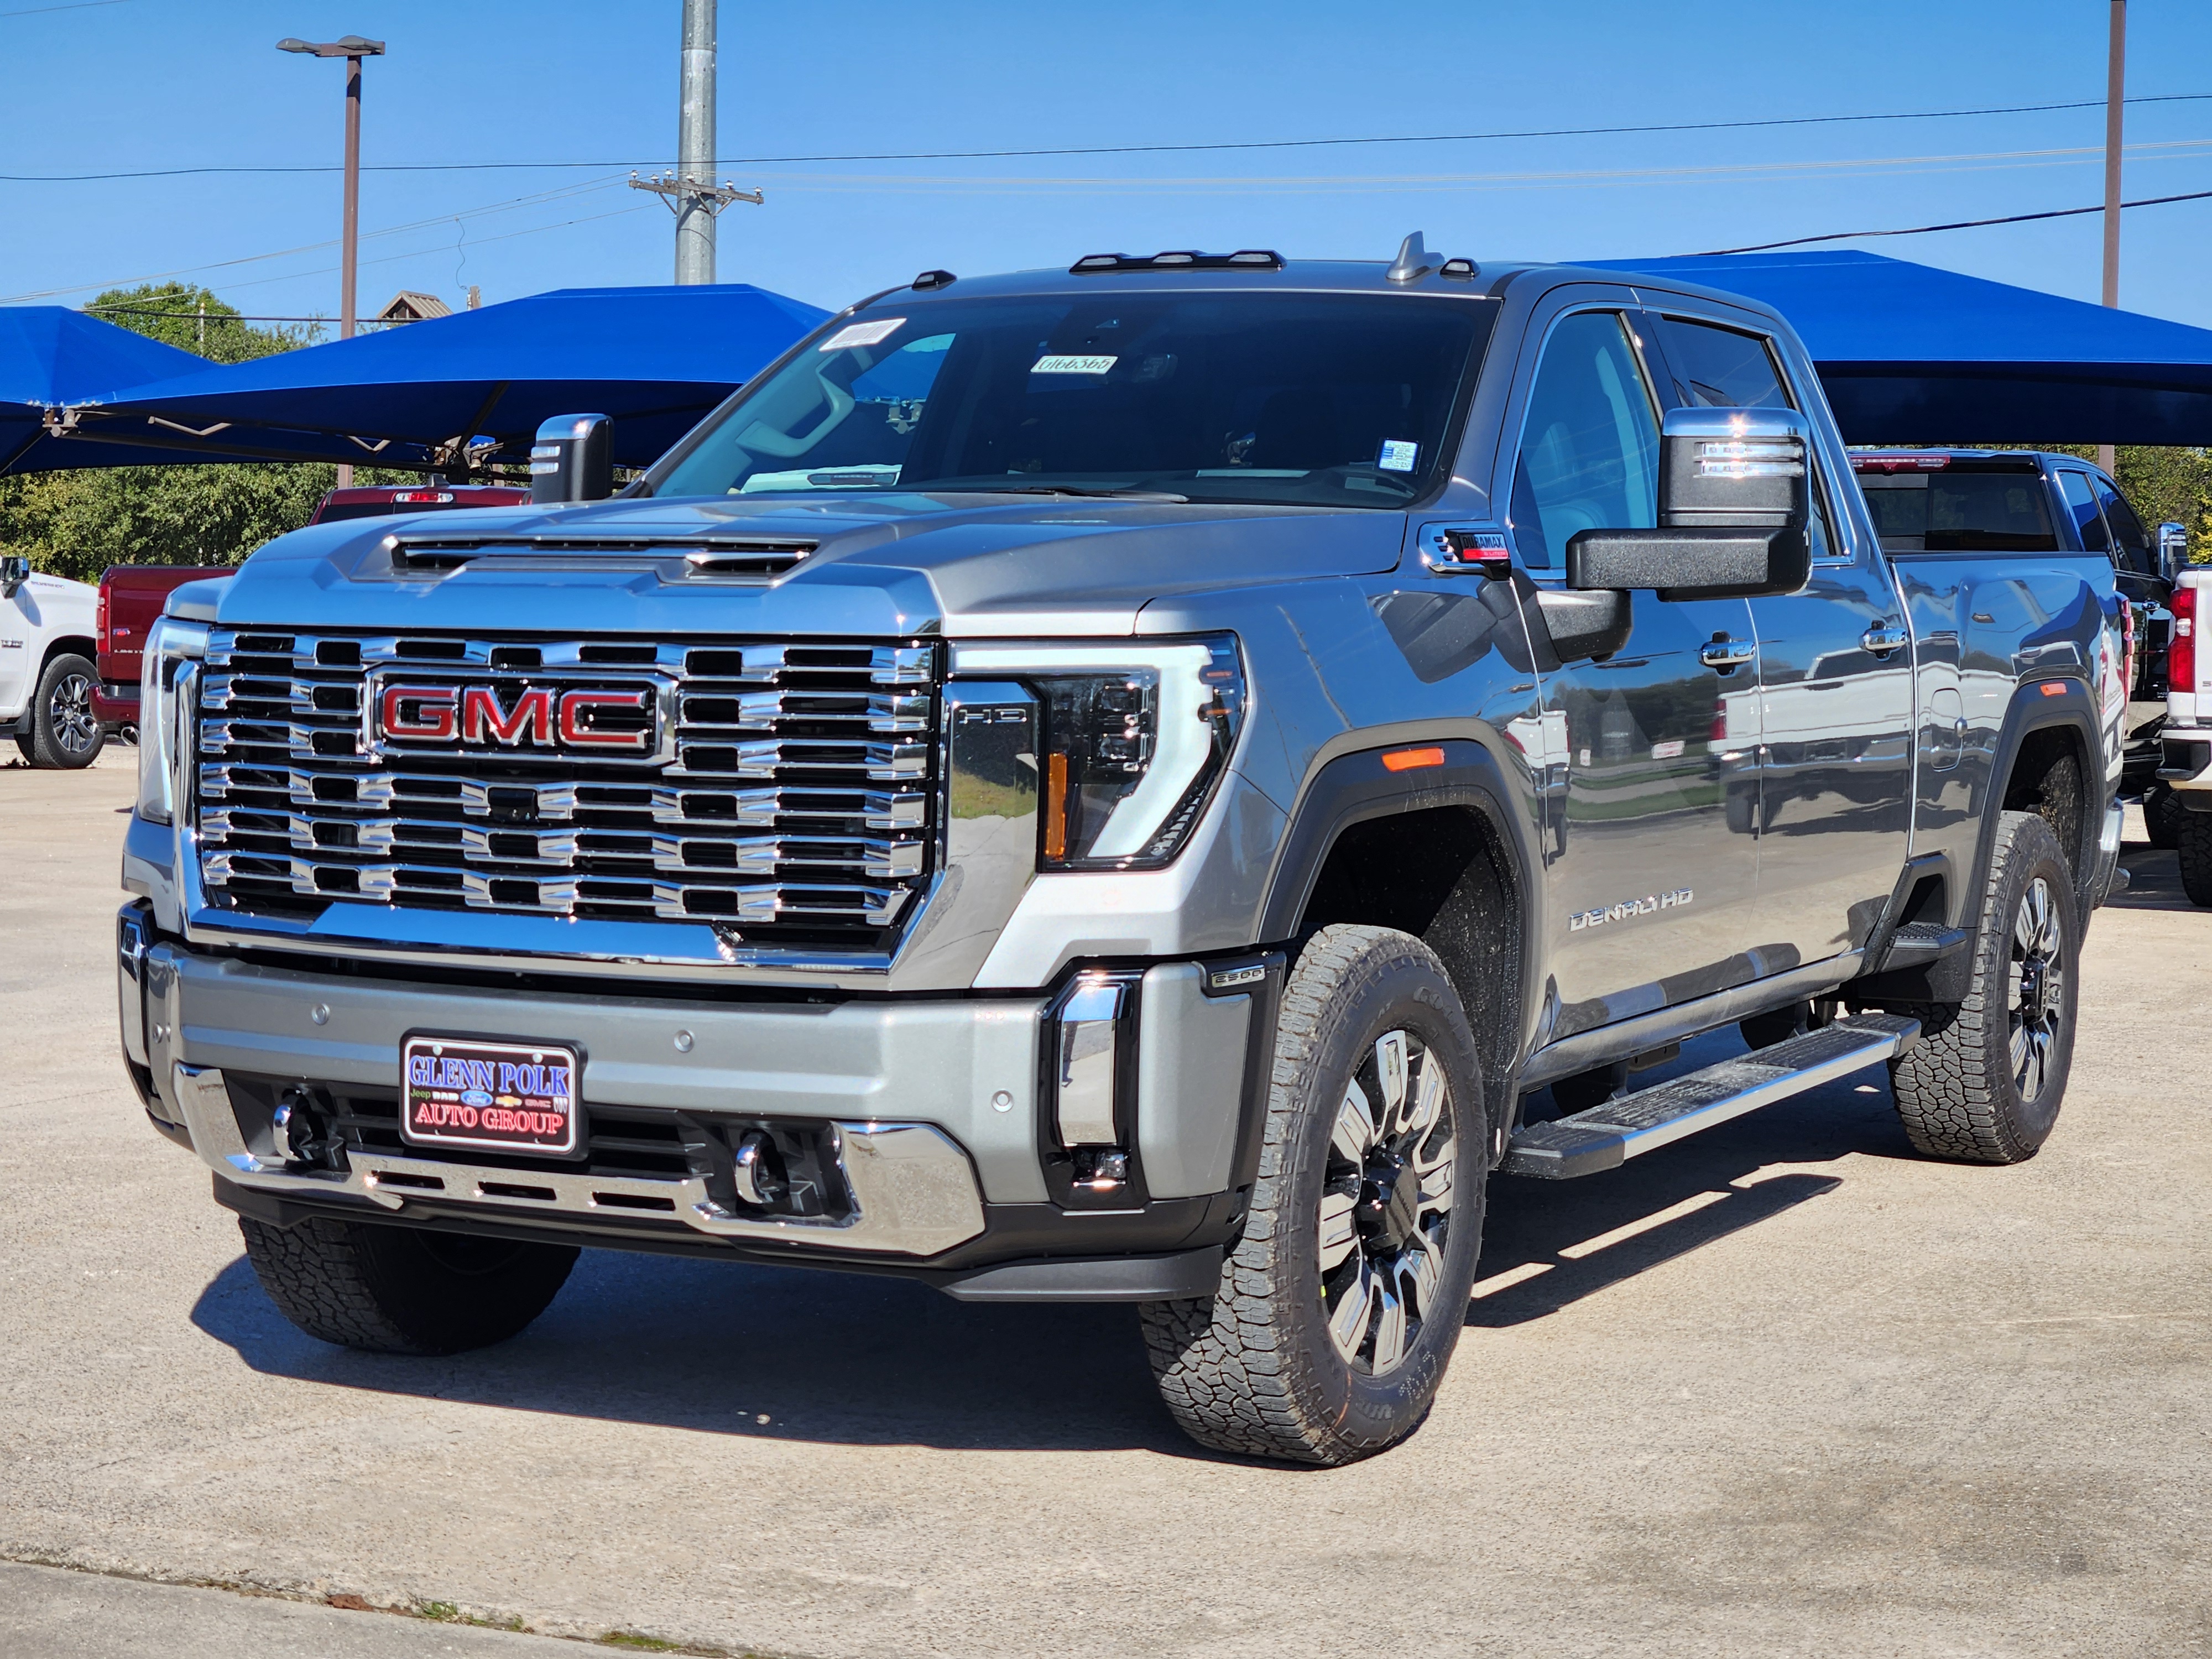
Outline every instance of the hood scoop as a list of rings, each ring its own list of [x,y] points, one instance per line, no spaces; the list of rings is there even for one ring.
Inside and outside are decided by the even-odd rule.
[[[501,569],[518,571],[600,569],[635,573],[651,569],[665,582],[706,580],[766,583],[789,574],[817,549],[814,540],[720,535],[659,538],[562,534],[470,533],[442,530],[391,533],[377,543],[391,577],[414,580],[446,574],[480,561],[495,561]],[[374,557],[355,573],[357,578],[374,575]]]

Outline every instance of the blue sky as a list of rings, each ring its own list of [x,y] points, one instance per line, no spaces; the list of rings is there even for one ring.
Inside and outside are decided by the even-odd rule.
[[[719,149],[728,157],[1359,137],[1947,109],[2101,98],[2106,0],[1718,7],[1583,0],[1323,7],[1304,0],[1120,0],[1111,6],[942,0],[926,7],[846,0],[778,9],[722,0]],[[1385,258],[1407,229],[1477,258],[1685,253],[1802,234],[2087,205],[2101,198],[2101,112],[2087,111],[1685,133],[1044,159],[733,163],[725,171],[769,197],[723,219],[720,272],[831,307],[935,265],[962,272],[1065,264],[1088,251],[1270,246],[1291,255]],[[586,161],[582,169],[371,173],[364,179],[362,295],[368,311],[404,286],[458,300],[471,282],[492,301],[557,287],[667,282],[673,240],[666,209],[621,184],[630,166],[665,166],[674,154],[678,1],[110,0],[0,0],[0,173],[74,173],[199,166],[333,165],[341,158],[341,66],[276,52],[280,36],[385,38],[392,55],[368,65],[364,154],[369,163]],[[338,217],[338,181],[331,173],[0,185],[0,299],[80,304],[100,286],[170,273],[208,284],[248,313],[335,313]],[[1859,245],[2088,300],[2098,295],[2100,222],[2094,216]],[[2122,303],[2210,327],[2206,200],[2127,215]],[[2200,0],[2136,0],[2130,9],[2130,94],[2212,94],[2212,8]],[[2129,198],[2212,188],[2212,100],[2130,109]]]

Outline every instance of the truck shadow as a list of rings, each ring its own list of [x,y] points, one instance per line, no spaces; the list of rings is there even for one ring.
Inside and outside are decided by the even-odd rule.
[[[2119,862],[2130,873],[2129,887],[2107,899],[2108,906],[2116,909],[2190,911],[2198,908],[2189,899],[2182,887],[2176,853],[2154,849],[2144,842],[2124,842]]]
[[[209,1283],[192,1310],[193,1323],[261,1375],[380,1393],[740,1437],[830,1443],[1021,1450],[1145,1449],[1180,1457],[1212,1458],[1182,1436],[1158,1403],[1133,1307],[964,1305],[911,1282],[588,1249],[551,1309],[520,1337],[497,1347],[441,1359],[355,1353],[301,1334],[274,1309],[242,1255]],[[1885,1086],[1861,1095],[1875,1072],[1652,1155],[1626,1170],[1562,1185],[1503,1178],[1493,1182],[1482,1279],[1507,1279],[1470,1304],[1470,1326],[1522,1324],[1832,1189],[1836,1176],[1792,1172],[1751,1182],[1762,1166],[1829,1162],[1850,1153],[1902,1152]],[[1694,1069],[1741,1047],[1731,1031],[1693,1043],[1668,1070]]]

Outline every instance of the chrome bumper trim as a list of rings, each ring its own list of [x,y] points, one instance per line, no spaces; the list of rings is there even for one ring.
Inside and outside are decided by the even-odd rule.
[[[714,1202],[702,1177],[666,1180],[499,1168],[383,1154],[349,1152],[348,1173],[297,1170],[254,1154],[244,1142],[221,1070],[179,1063],[173,1068],[175,1096],[200,1157],[223,1178],[262,1190],[307,1198],[348,1194],[395,1210],[411,1201],[465,1206],[519,1217],[538,1212],[632,1219],[666,1217],[711,1237],[781,1242],[840,1251],[932,1256],[981,1234],[985,1224],[980,1192],[968,1157],[951,1138],[929,1124],[834,1122],[835,1161],[853,1200],[853,1213],[842,1218],[765,1219],[742,1215]]]

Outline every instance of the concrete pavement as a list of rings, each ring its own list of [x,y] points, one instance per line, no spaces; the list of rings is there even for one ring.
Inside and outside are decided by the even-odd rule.
[[[2136,887],[2095,921],[2084,960],[2083,1033],[2064,1117],[2041,1157],[2009,1170],[1935,1164],[1910,1154],[1877,1070],[1581,1183],[1498,1182],[1478,1300],[1435,1414],[1409,1446],[1350,1470],[1294,1472],[1209,1457],[1182,1440],[1155,1402],[1130,1310],[974,1308],[898,1283],[591,1252],[545,1318],[499,1350],[431,1362],[352,1354],[300,1336],[265,1302],[200,1165],[147,1130],[115,1056],[112,932],[117,848],[132,785],[126,754],[84,775],[0,774],[0,1558],[399,1608],[435,1606],[568,1638],[630,1632],[722,1649],[820,1656],[1357,1654],[2161,1655],[2212,1653],[2207,1336],[2212,1124],[2196,1050],[2212,980],[2212,917],[2182,901],[2170,855],[2130,851]],[[17,1571],[0,1578],[0,1651],[58,1594],[133,1641],[190,1592]],[[468,1653],[453,1626],[299,1608],[378,1643],[331,1654]],[[153,1652],[114,1642],[23,1651]]]

